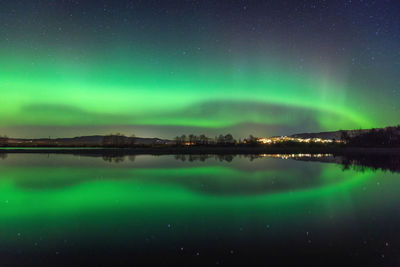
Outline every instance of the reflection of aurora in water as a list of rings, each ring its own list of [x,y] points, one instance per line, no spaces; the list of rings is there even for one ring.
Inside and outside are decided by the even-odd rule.
[[[118,167],[109,168],[107,163],[95,159],[81,157],[78,165],[71,168],[56,165],[64,163],[73,157],[60,155],[49,158],[42,156],[39,161],[48,162],[39,167],[23,166],[24,162],[29,164],[31,156],[23,156],[18,168],[12,166],[16,157],[12,156],[10,165],[2,164],[2,180],[3,188],[2,197],[10,203],[14,203],[22,198],[31,197],[35,199],[50,196],[62,206],[69,206],[76,201],[69,202],[75,196],[81,195],[82,188],[88,187],[92,189],[83,194],[91,194],[90,199],[97,200],[91,204],[100,205],[105,194],[109,196],[123,196],[131,190],[135,192],[138,187],[152,191],[158,189],[172,193],[171,201],[176,192],[197,198],[206,198],[214,196],[228,196],[232,198],[251,197],[267,201],[281,197],[290,199],[307,194],[318,194],[318,192],[333,192],[361,180],[371,174],[354,172],[344,173],[338,165],[322,165],[318,163],[310,163],[306,164],[294,161],[283,161],[271,159],[262,159],[252,162],[240,157],[231,163],[213,161],[187,165],[174,161],[172,157],[136,157],[134,165],[130,162],[121,163]],[[134,194],[125,196],[127,203],[134,202],[144,196]],[[49,208],[53,207],[47,203],[36,207]],[[90,205],[90,201],[79,205],[83,206]],[[170,166],[173,161],[176,166]],[[91,185],[101,186],[91,188]]]
[[[383,203],[379,193],[385,192],[385,209],[391,207],[390,202],[398,197],[392,189],[398,182],[398,175],[380,172],[347,170],[343,171],[341,165],[261,157],[251,161],[246,157],[234,157],[231,162],[215,160],[183,162],[171,156],[140,156],[115,164],[91,157],[76,157],[68,155],[34,155],[11,154],[0,162],[0,218],[4,229],[1,247],[17,246],[24,251],[38,250],[33,244],[40,244],[39,251],[46,253],[55,249],[65,253],[76,249],[83,250],[87,247],[99,246],[105,242],[108,246],[133,247],[138,250],[146,248],[143,240],[153,240],[152,244],[163,247],[172,243],[177,246],[190,247],[201,243],[205,235],[211,238],[222,236],[230,246],[235,246],[238,229],[246,229],[244,237],[255,241],[267,237],[267,229],[273,229],[275,236],[284,239],[292,234],[296,237],[296,229],[307,227],[307,231],[324,230],[344,224],[353,225],[352,217],[354,212],[361,212],[361,216],[366,216],[363,212],[367,206],[369,211],[378,212]],[[383,178],[391,182],[385,185]]]
[[[71,160],[72,156],[54,155],[42,161],[44,165],[39,168],[22,168],[20,163],[17,169],[13,168],[10,172],[15,176],[14,182],[17,187],[36,190],[47,189],[56,189],[75,185],[86,182],[102,180],[114,180],[117,176],[119,181],[124,180],[151,185],[151,184],[170,185],[184,188],[196,193],[226,195],[248,195],[274,193],[324,186],[341,182],[346,179],[340,174],[341,170],[335,166],[337,170],[328,172],[319,165],[309,168],[295,162],[284,163],[276,160],[263,159],[267,155],[246,155],[237,157],[233,155],[183,155],[155,157],[142,157],[126,156],[130,161],[125,163],[125,157],[102,157],[107,162],[119,163],[120,168],[109,169],[110,165],[104,162],[85,157],[79,157],[79,166],[70,170],[64,161]],[[285,159],[292,158],[298,158],[297,156],[276,154],[267,156]],[[321,158],[330,154],[316,154],[309,157]],[[25,162],[29,164],[32,157],[28,155],[21,158],[26,158]],[[187,161],[188,165],[183,165],[179,162],[173,161],[174,158],[183,162]],[[54,164],[62,164],[64,168],[54,168]],[[307,157],[307,154],[301,154],[302,157]],[[338,177],[333,180],[330,176]],[[247,163],[256,160],[256,163]],[[198,160],[198,164],[193,164]]]

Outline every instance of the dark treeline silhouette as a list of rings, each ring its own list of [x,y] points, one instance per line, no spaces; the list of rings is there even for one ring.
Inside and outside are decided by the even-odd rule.
[[[197,161],[204,162],[211,159],[217,160],[221,162],[232,162],[236,157],[249,159],[249,161],[253,161],[253,160],[266,157],[264,154],[178,154],[174,156],[176,160],[184,161],[193,162]]]
[[[200,155],[192,154],[187,155],[185,154],[177,154],[176,156],[175,154],[175,159],[178,160],[185,162],[185,161],[192,162],[198,161],[203,162],[210,159],[215,159],[221,162],[226,161],[226,162],[230,162],[238,155],[232,154],[225,154],[227,155],[221,154],[214,154],[216,155],[208,154],[198,154]]]
[[[107,162],[114,163],[120,163],[125,161],[125,156],[115,156],[105,155],[101,157],[103,158],[102,159]]]
[[[255,145],[259,144],[258,139],[258,138],[252,135],[248,135],[250,136],[246,139],[244,139],[244,142],[247,144],[251,145]]]
[[[231,133],[225,134],[225,135],[221,134],[212,138],[206,136],[206,135],[202,134],[198,136],[193,134],[177,136],[174,138],[175,144],[179,146],[186,145],[214,145],[225,146],[248,145],[262,145],[258,141],[259,138],[255,137],[256,136],[251,135],[247,138],[236,140]]]
[[[178,136],[174,138],[176,146],[177,145],[234,145],[238,143],[233,137],[232,134],[227,133],[229,134],[224,135],[220,134],[220,135],[213,138],[207,137],[206,135],[202,134],[198,136],[193,134],[189,134],[187,137],[185,134]]]
[[[6,136],[0,136],[0,146],[7,146],[8,144],[8,137]]]
[[[327,163],[334,163],[343,165],[343,170],[353,170],[363,172],[370,170],[376,171],[378,170],[387,171],[400,173],[400,155],[376,155],[372,154],[366,155],[359,154],[335,156],[331,155],[315,156],[304,156],[304,154],[283,154],[277,155],[273,154],[269,155],[259,154],[245,154],[241,155],[231,154],[224,155],[224,154],[207,154],[195,155],[197,154],[190,155],[180,154],[175,156],[176,160],[191,162],[195,162],[197,161],[204,162],[211,159],[217,160],[221,162],[232,162],[234,158],[238,157],[242,158],[246,158],[251,161],[263,158],[275,158],[296,160],[305,161],[315,161]],[[289,155],[291,157],[285,157],[285,155]]]
[[[354,136],[350,136],[345,132],[342,133],[342,138],[348,146],[365,147],[400,147],[400,125],[395,127],[388,127],[381,129],[371,129],[370,131]]]
[[[229,133],[220,135],[213,137],[209,137],[204,134],[197,135],[193,134],[177,136],[174,140],[170,140],[155,138],[141,138],[134,135],[126,136],[120,133],[105,135],[85,136],[70,138],[59,138],[21,139],[9,138],[5,136],[0,136],[0,147],[90,147],[121,148],[164,148],[167,150],[174,147],[181,150],[187,151],[186,146],[196,146],[213,147],[220,147],[226,149],[229,147],[234,147],[234,149],[242,148],[259,147],[256,149],[285,148],[293,150],[299,149],[304,151],[309,150],[314,148],[332,150],[350,147],[383,147],[387,148],[394,147],[400,147],[400,126],[366,130],[341,131],[341,137],[339,141],[334,139],[325,141],[320,138],[307,138],[300,141],[292,137],[272,137],[271,139],[261,138],[250,135],[246,138],[236,140],[233,135]],[[194,148],[191,150],[197,150],[200,148]]]
[[[234,158],[238,157],[243,158],[247,158],[251,161],[260,158],[265,157],[264,155],[256,154],[175,154],[174,159],[179,161],[186,162],[205,162],[208,160],[216,160],[222,162],[232,162]],[[131,162],[135,162],[136,158],[136,155],[126,154],[122,152],[114,152],[116,153],[98,154],[89,153],[87,154],[73,154],[71,155],[82,157],[80,156],[87,157],[100,158],[107,162],[114,163],[123,163],[127,159]],[[0,153],[0,159],[7,159],[7,154],[5,153]],[[158,157],[160,155],[153,155],[154,157]]]
[[[333,154],[289,154],[175,154],[174,159],[184,162],[204,162],[210,160],[216,160],[222,162],[232,162],[236,157],[245,158],[251,161],[258,160],[264,158],[276,158],[288,160],[311,161],[315,161],[327,163],[334,163],[343,165],[343,171],[352,170],[364,172],[364,171],[373,170],[373,171],[380,170],[400,173],[400,155],[393,153],[389,154],[375,153],[364,154],[360,153],[342,154],[337,155]],[[107,162],[114,163],[122,163],[128,160],[133,163],[137,156],[129,153],[129,152],[122,152],[125,150],[111,150],[100,153],[89,152],[87,153],[71,154],[77,156],[82,156],[100,158]],[[0,160],[6,160],[8,155],[7,153],[0,153]]]
[[[177,160],[184,162],[205,162],[209,160],[214,160],[222,162],[232,162],[236,157],[248,159],[250,161],[258,160],[264,158],[276,158],[288,160],[311,161],[317,161],[325,163],[334,163],[343,165],[343,170],[353,170],[363,172],[369,170],[375,171],[380,170],[400,173],[400,155],[379,155],[371,154],[365,155],[361,154],[343,155],[336,156],[332,155],[328,155],[318,156],[318,154],[314,155],[295,154],[272,154],[268,155],[262,154],[177,154],[173,156]],[[122,163],[128,158],[130,162],[135,162],[135,155],[128,155],[118,154],[112,155],[89,155],[91,157],[102,157],[103,160],[112,163]],[[3,159],[6,159],[6,154],[4,154]]]
[[[135,136],[133,135],[130,137],[126,137],[126,136],[119,133],[115,133],[117,134],[112,134],[104,136],[102,144],[105,147],[125,147],[134,146],[135,144]]]
[[[394,155],[378,155],[380,156],[374,155],[346,155],[342,157],[341,164],[343,164],[343,170],[353,169],[354,170],[363,172],[367,170],[380,170],[394,172],[400,172],[400,156]]]

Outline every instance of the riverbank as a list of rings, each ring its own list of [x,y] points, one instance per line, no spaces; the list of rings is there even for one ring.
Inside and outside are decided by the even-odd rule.
[[[352,147],[280,147],[258,146],[236,146],[232,147],[204,146],[169,146],[167,147],[146,147],[124,148],[92,148],[84,147],[80,148],[64,147],[52,147],[48,148],[44,147],[18,147],[14,148],[10,147],[0,148],[0,153],[6,153],[53,154],[81,154],[104,155],[157,155],[180,154],[307,154],[322,154],[345,155],[365,155],[369,154],[378,155],[400,155],[400,147],[394,148],[374,148]]]

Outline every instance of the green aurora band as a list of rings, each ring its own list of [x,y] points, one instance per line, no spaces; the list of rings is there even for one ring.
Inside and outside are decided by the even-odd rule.
[[[343,5],[336,1],[321,4],[321,10],[297,3],[255,1],[244,9],[241,2],[234,3],[221,1],[183,1],[171,3],[163,1],[134,1],[127,4],[123,1],[87,2],[44,1],[6,1],[0,11],[0,134],[16,137],[71,137],[80,135],[107,134],[111,132],[168,138],[183,134],[204,134],[211,136],[231,132],[235,137],[283,135],[305,132],[381,127],[398,124],[399,111],[398,48],[398,5],[388,2],[369,4],[353,3],[343,12]],[[380,10],[387,10],[390,15],[382,16]]]
[[[218,57],[212,61],[210,54],[204,59],[194,56],[172,61],[162,53],[156,63],[147,59],[149,52],[143,51],[136,52],[121,50],[102,55],[101,50],[91,54],[80,55],[76,52],[46,56],[46,53],[38,51],[35,55],[25,53],[15,48],[1,51],[0,86],[2,97],[0,101],[0,126],[47,125],[73,126],[78,125],[169,125],[220,128],[246,123],[291,125],[297,121],[296,110],[306,110],[309,117],[317,122],[320,130],[334,130],[340,128],[369,127],[379,125],[379,118],[368,112],[368,101],[359,96],[351,95],[345,83],[332,81],[329,75],[317,72],[297,72],[286,69],[284,64],[267,57],[253,58],[249,64],[236,63],[226,57]],[[286,109],[292,109],[291,113],[271,115],[249,110],[252,103]],[[203,110],[196,111],[204,103],[215,104],[217,110],[212,114],[204,114]],[[235,111],[228,103],[244,104],[240,111]],[[227,104],[217,108],[220,102]]]

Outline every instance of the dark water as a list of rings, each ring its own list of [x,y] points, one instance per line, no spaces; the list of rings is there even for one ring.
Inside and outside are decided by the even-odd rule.
[[[87,266],[134,266],[153,265],[162,266],[193,265],[212,266],[216,265],[275,266],[283,265],[336,266],[400,266],[400,174],[396,172],[397,160],[335,158],[328,155],[309,155],[189,156],[150,156],[98,157],[44,154],[0,154],[0,266],[53,266],[83,263]]]

